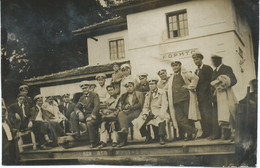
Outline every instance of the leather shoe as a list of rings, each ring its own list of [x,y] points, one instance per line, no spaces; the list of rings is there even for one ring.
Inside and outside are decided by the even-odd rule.
[[[144,144],[147,144],[152,142],[152,138],[150,137],[146,137]]]
[[[160,137],[160,145],[164,145],[165,144],[164,139],[165,138]]]
[[[116,147],[117,145],[116,141],[115,143],[114,141],[112,144],[112,147]]]
[[[40,148],[40,150],[48,150],[52,148],[45,145],[41,145]]]
[[[204,134],[203,134],[197,138],[200,139],[207,138],[208,136]]]
[[[90,148],[94,148],[97,147],[97,144],[92,143],[90,146]]]
[[[106,147],[106,143],[102,142],[101,145],[98,146],[99,149],[101,149],[105,147]]]

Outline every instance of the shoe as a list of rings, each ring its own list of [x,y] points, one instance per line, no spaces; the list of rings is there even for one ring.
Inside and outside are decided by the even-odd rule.
[[[203,134],[197,138],[199,139],[203,139],[209,137],[207,135]]]
[[[101,149],[105,147],[106,147],[106,143],[102,142],[100,143],[102,144],[97,147],[100,149]]]
[[[91,143],[90,148],[94,148],[98,146],[97,144]]]
[[[194,134],[192,134],[192,136],[191,140],[195,140],[197,137],[198,130],[197,128]]]
[[[160,145],[164,145],[165,143],[164,138],[160,137],[159,139],[160,141]]]
[[[210,141],[218,139],[216,136],[211,136],[207,138],[209,139],[207,140],[211,140]]]
[[[117,146],[117,147],[121,147],[126,146],[125,142],[121,142],[123,143],[119,143]]]
[[[112,144],[112,147],[116,147],[117,145],[116,141],[115,143],[114,141]]]
[[[40,150],[48,150],[52,148],[45,145],[41,145],[40,148]]]
[[[149,136],[150,137],[146,137],[144,144],[147,144],[152,142],[152,138]]]

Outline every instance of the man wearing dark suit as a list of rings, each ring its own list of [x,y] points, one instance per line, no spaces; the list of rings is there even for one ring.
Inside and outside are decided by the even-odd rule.
[[[143,93],[135,91],[134,82],[133,80],[129,79],[125,81],[125,85],[127,92],[121,95],[119,102],[119,107],[120,111],[118,115],[118,119],[120,127],[120,131],[118,131],[119,144],[118,147],[121,147],[127,145],[127,137],[128,133],[129,125],[133,120],[139,116],[142,110],[143,105],[144,101],[144,97]]]
[[[24,94],[18,94],[17,98],[17,102],[10,105],[8,109],[9,113],[9,119],[16,129],[22,131],[26,130],[28,125],[30,115],[29,112],[30,109],[27,103],[25,103],[25,98],[26,98]]]
[[[218,55],[213,54],[211,57],[213,66],[215,67],[215,69],[212,74],[212,78],[211,81],[213,81],[217,79],[220,75],[227,75],[230,79],[231,83],[230,87],[234,86],[237,82],[237,80],[235,76],[231,67],[226,65],[222,64],[222,57]],[[213,113],[212,120],[213,118],[212,125],[212,134],[209,138],[210,140],[219,139],[221,135],[221,131],[218,122],[218,118],[217,103],[217,99],[215,95],[214,96],[215,88],[213,87],[211,87],[212,93],[212,97],[211,98],[213,106]]]
[[[197,52],[192,55],[192,57],[194,62],[197,67],[195,73],[199,78],[198,84],[196,88],[196,92],[197,96],[199,109],[201,114],[201,119],[202,135],[198,138],[205,138],[210,136],[211,132],[211,126],[212,112],[212,108],[210,102],[211,87],[210,82],[211,82],[212,74],[213,70],[212,69],[209,65],[203,64],[202,59],[203,61],[203,56],[201,53]]]
[[[60,112],[69,120],[65,120],[63,123],[63,127],[65,131],[65,133],[69,132],[69,122],[71,113],[74,111],[75,105],[74,103],[70,101],[70,94],[64,94],[63,97],[63,101],[59,106],[59,108]]]
[[[89,137],[91,145],[90,147],[92,148],[98,146],[97,142],[99,142],[98,137],[98,131],[100,120],[99,110],[100,108],[100,100],[98,94],[94,92],[89,91],[89,87],[90,85],[89,81],[82,81],[80,84],[81,89],[83,90],[83,94],[80,98],[78,102],[75,107],[75,111],[71,113],[71,131],[75,131],[79,137],[80,133],[79,126],[79,122],[86,122],[87,130]]]

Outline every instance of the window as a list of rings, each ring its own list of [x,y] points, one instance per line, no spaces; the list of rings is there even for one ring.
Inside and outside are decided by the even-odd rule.
[[[125,39],[119,39],[117,40],[109,41],[110,55],[110,59],[112,60],[116,60],[120,59],[125,58],[124,40]]]
[[[168,38],[174,38],[186,36],[188,35],[188,27],[187,12],[186,10],[183,10],[179,11],[167,14],[167,18],[168,34]]]

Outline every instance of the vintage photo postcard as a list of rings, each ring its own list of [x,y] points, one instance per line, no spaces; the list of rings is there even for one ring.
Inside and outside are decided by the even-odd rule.
[[[135,165],[150,166],[193,166],[212,167],[245,166],[256,167],[257,157],[257,81],[259,34],[259,6],[257,0],[74,0],[1,0],[1,66],[2,118],[2,165],[110,165],[131,166]]]

